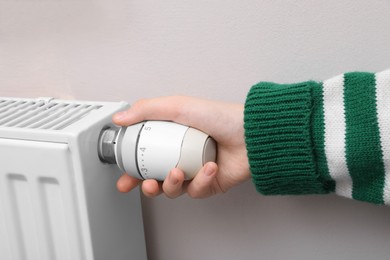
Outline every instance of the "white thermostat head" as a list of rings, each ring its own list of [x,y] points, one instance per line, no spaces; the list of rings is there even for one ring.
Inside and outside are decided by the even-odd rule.
[[[119,129],[103,129],[99,143],[99,155],[102,161],[109,163],[116,163],[123,171],[135,178],[164,180],[172,168],[179,167],[185,174],[185,179],[192,179],[201,168],[207,162],[216,160],[216,143],[210,136],[199,130],[176,123],[164,121],[148,121]]]

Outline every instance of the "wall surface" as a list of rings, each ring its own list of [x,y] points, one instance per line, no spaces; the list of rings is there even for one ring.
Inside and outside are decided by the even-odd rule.
[[[125,100],[131,103],[140,98],[177,94],[192,95],[242,103],[251,85],[259,81],[293,82],[311,79],[322,80],[346,71],[379,71],[390,67],[390,0],[344,0],[313,1],[305,0],[290,1],[274,0],[172,0],[168,1],[132,0],[111,1],[107,0],[53,0],[49,1],[31,0],[0,0],[0,96],[30,97],[49,96],[90,100],[113,101]],[[170,200],[162,196],[156,199],[143,199],[144,215],[149,260],[199,259],[390,259],[390,208],[370,205],[333,196],[279,197],[263,197],[257,194],[252,184],[248,182],[222,195],[206,200],[193,200],[185,196],[175,200]]]

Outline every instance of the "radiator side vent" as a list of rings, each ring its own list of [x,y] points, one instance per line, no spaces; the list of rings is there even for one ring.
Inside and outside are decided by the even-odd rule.
[[[69,102],[59,102],[55,100],[49,101],[45,100],[11,99],[0,99],[0,127],[7,127],[26,128],[37,129],[60,130],[76,122],[91,112],[98,109],[102,106],[89,104]]]

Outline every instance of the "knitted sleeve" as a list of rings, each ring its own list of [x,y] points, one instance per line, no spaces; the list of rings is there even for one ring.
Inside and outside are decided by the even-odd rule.
[[[332,192],[345,197],[378,204],[390,204],[390,69],[376,74],[360,72],[346,73],[320,83],[312,81],[295,84],[279,84],[262,82],[252,87],[246,99],[244,115],[246,144],[253,181],[258,191],[263,194],[323,194]]]

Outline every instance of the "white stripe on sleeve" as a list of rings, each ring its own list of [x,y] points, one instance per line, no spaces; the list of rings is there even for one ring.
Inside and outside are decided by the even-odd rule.
[[[344,105],[344,75],[340,75],[325,81],[324,80],[323,87],[324,120],[325,136],[324,135],[325,143],[325,151],[330,175],[336,183],[336,194],[346,197],[352,198],[352,180],[347,167],[345,148],[345,137],[346,129]]]
[[[383,194],[383,199],[385,204],[390,205],[390,70],[386,70],[375,75],[376,79],[376,87],[377,113],[379,129],[381,144],[383,154],[383,158],[385,173],[385,182]]]

